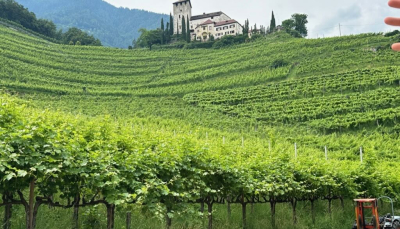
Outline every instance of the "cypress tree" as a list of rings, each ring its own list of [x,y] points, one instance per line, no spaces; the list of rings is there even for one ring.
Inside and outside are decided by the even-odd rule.
[[[187,17],[187,31],[186,29],[187,33],[187,38],[186,40],[189,44],[191,40],[190,26],[190,23],[188,15]]]
[[[170,12],[170,24],[169,22],[170,29],[169,27],[170,36],[172,36],[174,32],[174,28],[172,27],[174,27],[173,18]]]
[[[186,41],[187,38],[186,27],[185,17],[182,17],[182,40]]]
[[[162,17],[161,22],[161,44],[164,44],[165,42],[165,32],[164,29],[165,31],[164,26],[164,22]]]
[[[274,13],[272,10],[272,14],[270,26],[270,31],[269,32],[271,33],[275,31],[276,27],[276,23]]]
[[[176,26],[177,30],[177,35],[176,36],[178,41],[179,39],[179,24],[177,21],[177,28]]]
[[[169,43],[171,38],[170,33],[170,29],[169,31],[170,25],[168,21],[166,27],[165,33],[164,31],[166,43]]]

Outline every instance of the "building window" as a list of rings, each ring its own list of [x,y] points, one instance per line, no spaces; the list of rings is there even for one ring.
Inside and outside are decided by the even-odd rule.
[[[209,30],[212,30],[212,26],[209,26]]]
[[[181,19],[181,15],[179,15],[179,19]]]
[[[212,19],[214,19],[213,15],[211,18]]]
[[[206,28],[204,25],[203,30],[206,30],[207,27]]]
[[[231,34],[234,34],[236,32],[232,31],[231,30]]]

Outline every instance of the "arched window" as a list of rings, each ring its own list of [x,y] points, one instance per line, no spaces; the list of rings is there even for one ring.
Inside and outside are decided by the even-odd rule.
[[[181,15],[179,15],[179,19],[181,19]]]

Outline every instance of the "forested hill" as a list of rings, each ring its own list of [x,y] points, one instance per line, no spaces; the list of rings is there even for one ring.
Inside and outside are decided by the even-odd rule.
[[[131,45],[133,39],[139,37],[139,28],[154,29],[160,26],[161,17],[165,20],[169,19],[169,16],[136,9],[118,8],[108,3],[101,0],[15,0],[36,14],[38,18],[44,18],[53,21],[60,29],[66,30],[71,27],[76,27],[87,32],[95,37],[100,39],[103,45],[115,47],[126,48]]]

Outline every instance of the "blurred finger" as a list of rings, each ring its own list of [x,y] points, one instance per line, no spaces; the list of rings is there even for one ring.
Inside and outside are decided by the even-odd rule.
[[[400,8],[400,0],[390,0],[388,4],[390,4],[388,5],[394,8]]]
[[[392,49],[396,51],[400,51],[400,43],[397,43],[392,45]]]
[[[400,26],[400,18],[391,17],[387,17],[386,19],[385,17],[385,23],[389,25],[396,26]]]

